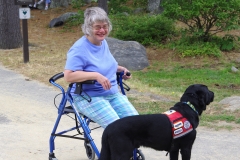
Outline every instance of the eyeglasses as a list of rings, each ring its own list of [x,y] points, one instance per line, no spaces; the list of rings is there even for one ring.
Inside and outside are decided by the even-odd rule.
[[[94,28],[92,29],[96,30],[100,30],[102,27],[105,31],[106,30],[110,27],[107,25],[102,25],[104,26],[96,25],[92,27]]]

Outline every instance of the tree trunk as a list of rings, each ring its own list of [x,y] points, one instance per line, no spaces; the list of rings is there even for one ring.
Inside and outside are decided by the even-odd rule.
[[[15,5],[13,0],[0,0],[0,43],[0,49],[12,49],[21,47],[23,42],[22,41],[22,37],[20,24],[19,11],[19,6],[17,5]]]
[[[107,14],[108,14],[108,7],[107,0],[98,0],[98,6],[104,9]]]
[[[51,0],[51,5],[50,6],[51,8],[64,7],[68,7],[69,4],[71,0]]]

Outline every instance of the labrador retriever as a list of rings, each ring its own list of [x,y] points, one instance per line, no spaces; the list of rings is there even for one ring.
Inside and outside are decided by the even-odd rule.
[[[213,101],[214,97],[214,93],[209,90],[207,86],[200,84],[195,84],[188,87],[180,99],[180,102],[176,103],[170,110],[161,114],[153,114],[132,116],[120,119],[107,126],[103,133],[102,140],[102,145],[101,152],[99,160],[129,160],[132,155],[134,149],[141,146],[148,147],[161,151],[166,151],[170,153],[170,160],[178,160],[179,152],[180,151],[183,160],[190,160],[191,156],[191,150],[197,134],[196,129],[199,124],[199,117],[209,104]]]

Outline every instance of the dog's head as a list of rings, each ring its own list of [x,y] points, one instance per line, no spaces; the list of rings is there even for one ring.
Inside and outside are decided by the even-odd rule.
[[[206,106],[210,104],[210,102],[213,102],[214,98],[214,93],[208,89],[208,87],[204,85],[200,84],[196,84],[189,86],[185,91],[183,95],[180,100],[182,102],[188,102],[188,101],[195,106],[198,111],[200,116],[202,112],[204,110],[206,110]]]

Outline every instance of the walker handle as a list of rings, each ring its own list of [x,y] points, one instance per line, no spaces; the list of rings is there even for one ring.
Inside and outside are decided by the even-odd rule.
[[[52,82],[58,81],[57,80],[64,77],[64,73],[63,72],[59,72],[61,73],[58,73],[51,77],[49,80],[50,84]],[[96,82],[93,80],[87,80],[82,82],[78,82],[76,83],[89,84],[93,84]]]
[[[59,72],[61,73],[58,73],[51,77],[49,80],[50,84],[52,82],[54,82],[59,79],[64,77],[64,73],[63,72]]]

